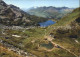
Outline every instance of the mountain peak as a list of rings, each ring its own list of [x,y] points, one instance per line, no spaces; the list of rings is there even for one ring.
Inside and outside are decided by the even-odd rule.
[[[59,19],[66,15],[66,14],[71,13],[73,9],[66,7],[60,7],[50,6],[46,7],[48,6],[44,6],[42,7],[32,8],[27,11],[28,14],[29,12],[29,14],[37,16],[46,18],[50,18],[55,19],[53,18],[58,19]]]
[[[14,5],[10,4],[9,6],[12,8],[20,9],[20,8]]]
[[[32,8],[37,8],[37,6],[35,6]]]
[[[27,26],[31,25],[38,24],[38,22],[42,22],[42,20],[43,19],[45,19],[43,21],[48,20],[44,18],[42,18],[41,18],[34,16],[30,15],[26,13],[18,7],[17,7],[13,5],[8,5],[3,1],[0,0],[0,23],[6,25],[10,25],[8,26],[14,25],[21,26],[19,25]],[[37,19],[39,19],[35,21],[37,22],[34,22],[36,18]],[[33,19],[34,19],[34,20],[33,21]]]
[[[0,0],[0,5],[3,6],[7,6],[7,5],[4,1]]]

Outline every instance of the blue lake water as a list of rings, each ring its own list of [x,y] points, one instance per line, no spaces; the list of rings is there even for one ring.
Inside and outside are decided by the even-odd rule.
[[[51,21],[53,20],[48,20],[48,21],[40,23],[38,24],[42,27],[47,27],[47,26],[55,24],[57,22]]]

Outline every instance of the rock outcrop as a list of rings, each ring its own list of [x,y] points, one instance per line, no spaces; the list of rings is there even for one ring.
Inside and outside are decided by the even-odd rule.
[[[19,26],[19,25],[32,25],[32,24],[34,25],[35,24],[35,20],[34,19],[39,19],[39,21],[37,20],[36,23],[41,22],[41,19],[43,20],[43,18],[40,19],[39,17],[32,16],[24,12],[23,10],[20,9],[20,8],[13,5],[8,5],[4,1],[0,1],[0,22],[2,24],[11,26],[10,25],[16,25]],[[34,18],[32,19],[32,18]],[[46,19],[45,19],[46,20]],[[34,23],[34,24],[33,23]]]

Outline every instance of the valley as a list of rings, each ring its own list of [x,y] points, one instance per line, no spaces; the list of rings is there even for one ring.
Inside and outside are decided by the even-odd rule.
[[[37,10],[38,9],[42,12],[39,12],[40,15],[39,16],[38,16],[34,14],[32,16],[32,12],[30,10],[31,14],[29,14],[20,9],[20,8],[13,5],[9,5],[4,2],[5,1],[0,0],[0,57],[79,57],[80,55],[80,15],[79,17],[80,13],[80,7],[79,7],[75,9],[74,10],[66,7],[57,8],[55,7],[41,7],[34,9],[33,13],[34,12],[36,13],[38,11],[34,11]],[[51,18],[47,17],[47,18],[42,17],[42,16],[45,15],[46,14],[41,13],[46,10],[48,13],[50,13],[48,12],[53,13],[48,15],[48,16],[51,15]],[[60,11],[62,12],[59,14],[63,15],[57,18],[58,17],[54,17],[60,13],[57,14],[57,12],[61,12]],[[65,14],[60,14],[63,12]],[[44,9],[43,10],[43,11],[40,10]],[[67,13],[64,12],[67,11]],[[56,14],[55,16],[53,15]],[[49,10],[49,12],[47,11]],[[41,15],[42,15],[41,17],[40,14]],[[53,10],[55,11],[52,11]],[[58,19],[59,18],[61,19]]]
[[[57,50],[60,50],[66,53],[64,56],[67,56],[67,54],[71,54],[69,56],[72,56],[73,57],[74,56],[74,57],[77,57],[73,54],[65,50],[64,48],[62,48],[61,46],[59,47],[59,45],[58,44],[56,44],[52,40],[44,40],[45,37],[44,37],[44,35],[43,36],[41,36],[41,34],[39,35],[39,34],[36,34],[36,33],[33,35],[33,32],[30,32],[31,30],[28,32],[26,31],[27,34],[29,33],[29,35],[25,36],[25,38],[23,38],[25,34],[24,34],[26,32],[20,33],[21,30],[17,31],[16,30],[4,30],[5,32],[4,31],[2,35],[0,35],[0,36],[3,36],[3,37],[0,37],[0,39],[4,41],[4,44],[5,46],[7,45],[7,46],[10,46],[11,48],[13,49],[13,51],[17,51],[18,52],[18,51],[17,51],[19,48],[20,50],[22,49],[25,50],[25,52],[29,52],[36,55],[39,55],[37,53],[40,53],[41,56],[45,56],[46,55],[46,56],[49,56],[49,55],[46,55],[46,54],[51,53],[52,51],[54,51],[52,54],[54,55],[51,55],[51,56],[55,56],[55,57],[58,56],[58,57],[61,56],[60,53],[59,54],[55,54],[55,52],[57,52]],[[48,49],[44,47],[39,46],[41,43],[47,43],[51,41],[52,44],[53,44],[53,46],[55,46],[55,47],[53,47],[53,49]],[[20,35],[23,34],[23,36],[19,37],[10,36],[15,34],[15,35],[19,35],[20,34]],[[44,51],[48,52],[46,54],[41,54],[44,53]],[[50,37],[46,37],[46,38],[50,39]],[[45,33],[44,29],[43,29],[44,33]],[[37,31],[37,33],[41,33]],[[33,37],[36,37],[36,38],[33,38]],[[37,38],[37,37],[40,37],[40,38]],[[19,39],[22,38],[22,40]],[[13,48],[11,47],[13,45]],[[11,32],[9,33],[9,31]],[[35,36],[35,34],[37,35]],[[24,52],[23,54],[25,54]],[[7,36],[6,33],[7,33]],[[10,37],[11,37],[11,40]],[[6,45],[5,45],[6,42]],[[57,50],[54,49],[57,49]],[[41,38],[41,37],[43,37]],[[17,38],[15,39],[15,38]],[[8,44],[10,44],[8,45]],[[18,44],[20,44],[18,45]],[[30,46],[30,45],[32,45]],[[17,48],[15,49],[15,48]],[[45,50],[43,51],[43,50]],[[36,52],[38,52],[36,53]],[[41,53],[41,52],[43,52]],[[33,29],[32,29],[33,30]],[[40,30],[40,29],[39,30]],[[23,31],[23,30],[22,30]],[[14,31],[15,31],[15,32]],[[8,32],[8,33],[7,33]],[[19,33],[18,32],[19,32]],[[43,33],[43,32],[42,32]],[[5,33],[5,34],[4,33]],[[32,34],[32,35],[31,34]],[[13,40],[14,39],[14,40]],[[42,39],[42,40],[41,40]],[[8,43],[8,44],[7,44]],[[10,45],[11,45],[11,46]],[[8,47],[9,48],[9,47]],[[26,48],[25,47],[26,47]],[[59,47],[59,48],[58,47]],[[24,48],[25,48],[25,49]],[[17,49],[17,50],[16,49]],[[55,50],[55,51],[54,50]],[[66,52],[65,51],[66,51]],[[34,57],[35,57],[35,56]]]

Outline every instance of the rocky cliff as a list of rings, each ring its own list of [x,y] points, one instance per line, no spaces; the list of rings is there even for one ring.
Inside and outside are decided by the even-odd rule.
[[[4,1],[0,1],[0,23],[7,25],[33,25],[38,23],[39,22],[45,21],[46,19],[34,16],[32,16],[26,13],[19,8],[13,5],[7,5]],[[36,18],[37,20],[35,23]]]

